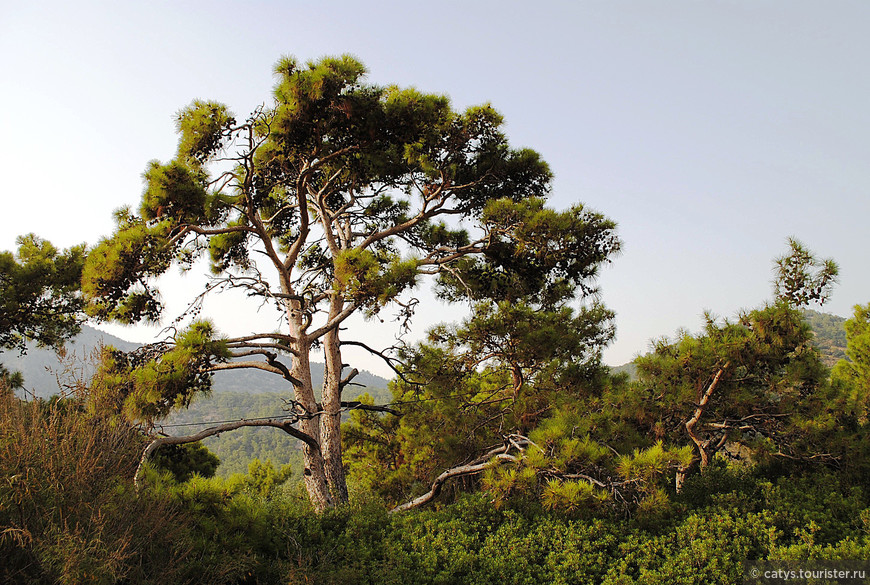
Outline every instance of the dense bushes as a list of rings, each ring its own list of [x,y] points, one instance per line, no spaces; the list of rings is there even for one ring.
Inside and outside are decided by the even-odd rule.
[[[456,584],[609,583],[739,583],[743,560],[773,558],[865,558],[870,549],[865,520],[870,514],[866,491],[846,485],[842,477],[825,472],[771,479],[722,467],[688,481],[686,494],[674,498],[672,513],[655,521],[608,516],[583,519],[546,511],[536,504],[516,500],[497,510],[484,494],[465,496],[447,507],[391,516],[376,502],[364,502],[315,517],[293,494],[279,493],[269,497],[229,491],[226,483],[198,481],[175,491],[199,519],[198,543],[212,543],[212,553],[193,555],[208,562],[193,573],[209,576],[209,582],[244,583],[272,583],[288,577],[292,582],[398,584]]]
[[[318,583],[460,583],[464,584],[601,583],[739,583],[744,559],[837,558],[866,558],[870,551],[866,520],[870,515],[870,502],[864,490],[846,486],[840,477],[826,472],[770,480],[721,467],[706,477],[696,476],[687,483],[687,495],[674,498],[674,513],[656,523],[615,517],[579,519],[549,512],[527,503],[496,510],[484,495],[467,496],[441,509],[391,516],[375,505],[337,512],[297,528],[315,528],[316,534],[293,533],[294,542],[306,543],[299,548],[307,577]]]
[[[689,478],[681,495],[672,494],[669,506],[658,514],[625,517],[603,509],[595,514],[548,511],[533,498],[513,497],[497,508],[486,494],[467,495],[444,507],[391,515],[381,503],[359,493],[351,506],[315,516],[297,486],[285,483],[289,473],[266,463],[254,463],[247,474],[224,479],[198,477],[179,484],[168,471],[148,471],[148,488],[136,495],[129,481],[136,462],[138,442],[128,429],[86,416],[69,401],[23,403],[10,398],[2,403],[0,434],[0,519],[2,526],[0,581],[19,583],[193,583],[450,584],[605,583],[611,585],[651,583],[739,583],[744,559],[870,558],[870,493],[842,472],[730,467],[721,462]]]
[[[870,541],[861,519],[869,514],[867,494],[857,489],[826,493],[826,488],[837,488],[835,476],[822,473],[796,480],[783,478],[772,482],[743,475],[738,488],[710,494],[711,479],[696,477],[694,490],[707,492],[710,501],[704,504],[677,497],[675,504],[682,511],[653,524],[612,517],[573,519],[526,505],[496,510],[483,495],[467,496],[446,508],[389,516],[380,506],[363,506],[296,523],[287,538],[298,544],[295,571],[316,583],[486,584],[579,583],[740,583],[743,560],[773,558],[865,558],[870,551]],[[762,494],[759,500],[746,499],[750,494]],[[718,480],[733,472],[720,470]]]

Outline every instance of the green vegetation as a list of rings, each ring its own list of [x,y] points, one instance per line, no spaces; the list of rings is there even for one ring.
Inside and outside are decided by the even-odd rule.
[[[680,495],[672,492],[667,510],[627,517],[602,511],[553,509],[520,494],[497,507],[486,493],[460,495],[453,503],[404,514],[389,514],[383,504],[362,493],[350,505],[319,515],[313,514],[302,492],[285,486],[286,474],[256,461],[248,473],[225,480],[196,477],[178,484],[169,472],[149,471],[149,490],[133,495],[129,478],[138,454],[125,432],[87,416],[71,402],[3,402],[0,462],[6,483],[0,491],[0,553],[4,557],[0,579],[12,583],[271,583],[304,582],[331,584],[530,583],[704,583],[740,583],[743,559],[867,558],[870,553],[870,495],[862,483],[843,473],[819,467],[801,470],[793,466],[741,468],[716,460],[705,473],[689,477]]]
[[[342,413],[353,407],[379,411],[376,404],[347,404],[341,394],[358,372],[345,370],[341,348],[350,344],[364,347],[400,368],[405,360],[348,337],[342,324],[355,313],[371,318],[394,308],[404,328],[410,326],[417,300],[408,296],[415,287],[432,279],[442,300],[478,302],[480,311],[508,301],[526,310],[566,315],[568,303],[594,295],[596,271],[620,248],[613,221],[578,204],[563,212],[545,207],[552,173],[533,150],[511,148],[503,131],[503,119],[489,104],[455,112],[445,96],[365,82],[365,66],[348,55],[301,64],[289,56],[278,61],[273,100],[239,121],[223,103],[196,100],[177,114],[178,151],[169,163],[151,162],[144,175],[146,186],[138,209],[125,208],[115,211],[116,229],[88,252],[80,286],[87,314],[95,319],[129,323],[159,320],[165,310],[154,280],[172,267],[190,268],[199,257],[208,256],[213,278],[202,295],[193,297],[189,312],[173,321],[187,325],[170,339],[125,356],[107,349],[97,378],[98,404],[107,402],[150,432],[156,420],[209,392],[212,372],[249,369],[271,373],[292,388],[292,412],[281,419],[221,425],[213,434],[253,426],[272,426],[303,442],[304,480],[311,501],[320,511],[348,501],[348,491],[342,452]],[[272,304],[282,315],[283,331],[255,331],[233,338],[220,337],[209,322],[193,321],[204,298],[229,288],[242,289],[255,305]],[[577,336],[598,336],[596,320],[607,321],[611,314],[598,307],[579,316]],[[324,382],[318,396],[311,374],[312,353],[323,351]],[[204,439],[203,431],[185,438],[153,436],[147,455],[159,445]]]
[[[813,341],[819,350],[826,366],[832,367],[839,361],[846,357],[847,336],[845,326],[846,318],[811,310],[806,308],[803,312],[804,318],[813,332]]]
[[[50,243],[31,234],[17,238],[19,247],[16,253],[0,252],[0,354],[9,350],[26,351],[28,341],[40,347],[58,348],[80,330],[83,302],[80,291],[80,282],[86,247],[82,245],[61,252]],[[21,373],[0,364],[0,385],[6,388],[23,388],[24,379]]]
[[[18,253],[0,252],[0,349],[16,349],[24,352],[26,340],[33,340],[41,346],[57,347],[78,331],[81,318],[82,299],[80,292],[80,281],[86,246],[81,245],[62,252],[46,241],[30,234],[18,238]]]
[[[142,440],[133,429],[109,420],[87,416],[79,400],[64,400],[23,402],[6,393],[0,401],[0,478],[0,555],[4,560],[0,569],[0,581],[8,583],[164,583],[179,576],[188,547],[183,537],[185,525],[180,519],[178,507],[166,498],[147,495],[136,497],[129,480],[142,447]]]
[[[602,365],[601,352],[614,336],[613,313],[598,300],[596,274],[620,247],[613,222],[580,206],[559,212],[544,206],[550,172],[534,152],[510,149],[500,130],[501,118],[487,106],[454,113],[445,97],[363,83],[363,65],[345,56],[300,66],[290,58],[279,62],[275,101],[240,124],[221,104],[197,101],[178,115],[179,151],[173,162],[149,164],[141,208],[116,212],[117,231],[89,251],[59,252],[31,235],[16,255],[0,255],[2,347],[27,349],[26,339],[57,346],[89,316],[126,322],[158,318],[163,309],[152,280],[175,263],[185,267],[208,249],[215,277],[208,291],[235,286],[284,310],[286,330],[222,338],[209,322],[192,320],[167,341],[128,349],[102,347],[92,378],[71,376],[63,397],[19,399],[20,375],[0,371],[0,581],[19,583],[566,583],[737,583],[746,559],[866,559],[870,554],[870,307],[858,306],[844,325],[843,358],[829,368],[833,322],[806,309],[828,299],[838,276],[835,262],[818,259],[795,239],[776,263],[774,298],[725,320],[707,314],[702,332],[658,339],[628,375]],[[381,351],[345,337],[341,323],[356,311],[372,316],[393,305],[407,327],[417,301],[403,296],[428,275],[442,298],[471,307],[462,322],[438,324],[421,342]],[[350,390],[357,373],[341,362],[341,347],[362,345],[389,362],[397,374],[388,389]],[[213,394],[215,372],[262,371],[279,379],[284,393]],[[322,387],[314,389],[312,351],[324,351]],[[253,258],[262,256],[281,286],[274,291]],[[211,165],[218,153],[229,155],[236,166]]]

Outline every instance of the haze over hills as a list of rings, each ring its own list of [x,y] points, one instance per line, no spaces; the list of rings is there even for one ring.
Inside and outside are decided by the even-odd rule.
[[[212,395],[198,397],[189,408],[173,413],[163,422],[169,435],[182,435],[199,431],[216,421],[280,415],[284,406],[281,395],[289,396],[289,385],[279,377],[262,371],[241,369],[214,373]],[[103,345],[111,345],[123,351],[131,351],[141,346],[85,325],[80,334],[66,346],[63,359],[53,350],[38,348],[29,343],[27,353],[23,355],[13,352],[0,352],[0,362],[10,370],[23,372],[27,394],[44,398],[60,393],[62,385],[78,380],[90,380],[95,369],[96,351]],[[203,443],[222,461],[217,474],[226,477],[234,473],[246,473],[251,459],[270,460],[278,467],[289,463],[294,467],[295,482],[301,478],[302,460],[299,442],[274,429],[255,429],[250,428],[207,438]],[[377,404],[389,403],[391,395],[387,389],[388,381],[367,371],[362,371],[353,381],[360,386],[350,386],[345,391],[346,398],[352,400],[363,393],[369,393]],[[322,386],[324,368],[322,363],[311,362],[314,387]]]
[[[123,351],[131,351],[141,346],[85,325],[79,335],[66,346],[65,367],[54,350],[37,348],[34,344],[29,344],[27,353],[23,355],[13,351],[0,352],[0,363],[13,371],[20,371],[24,376],[26,389],[40,397],[47,397],[58,392],[59,383],[69,382],[71,375],[83,380],[89,379],[93,374],[95,358],[91,354],[101,345],[111,345]],[[845,356],[846,338],[844,324],[847,318],[807,309],[804,314],[813,331],[817,347],[821,351],[825,365],[832,366]],[[214,392],[228,392],[254,394],[269,393],[282,393],[288,390],[287,383],[276,376],[257,370],[236,370],[215,373],[213,388]],[[388,380],[362,369],[354,381],[360,392],[387,388]],[[312,362],[312,374],[315,387],[322,385],[323,375],[323,363]],[[632,379],[635,375],[634,361],[611,367],[613,373],[627,372]],[[355,395],[353,387],[348,390],[349,397]]]
[[[63,362],[54,350],[37,348],[34,344],[29,344],[27,353],[23,355],[10,351],[0,353],[0,362],[11,371],[19,371],[23,374],[27,391],[43,398],[60,393],[59,384],[69,383],[72,377],[82,380],[89,380],[95,369],[94,350],[102,345],[111,345],[123,351],[131,351],[142,345],[127,341],[85,325],[79,335],[67,345]],[[262,371],[241,369],[214,373],[213,392],[260,393],[276,393],[289,391],[287,382],[274,375]],[[389,381],[362,369],[353,382],[369,388],[385,389]],[[314,387],[321,387],[323,379],[323,363],[312,362],[311,366]],[[354,387],[350,387],[347,394],[353,394]]]

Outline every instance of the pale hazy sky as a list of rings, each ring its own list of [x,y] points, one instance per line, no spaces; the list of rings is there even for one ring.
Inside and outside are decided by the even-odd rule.
[[[369,66],[371,82],[397,84],[449,95],[456,107],[489,102],[504,114],[511,143],[539,150],[556,175],[551,204],[561,209],[579,201],[617,220],[625,251],[602,273],[602,300],[617,312],[618,340],[605,354],[606,362],[619,365],[646,349],[650,338],[700,326],[705,308],[723,316],[758,305],[771,296],[771,258],[786,251],[785,238],[793,234],[821,256],[835,258],[841,266],[841,283],[826,310],[848,317],[854,304],[870,302],[870,273],[868,267],[870,196],[870,2],[778,0],[605,1],[273,2],[168,1],[130,2],[0,2],[0,198],[0,249],[13,249],[15,236],[32,231],[62,246],[95,241],[112,230],[111,210],[126,204],[136,205],[142,188],[141,174],[150,159],[168,160],[176,149],[172,114],[195,98],[217,99],[241,116],[270,98],[272,64],[285,53],[303,60],[350,52]],[[256,318],[213,304],[220,326],[234,333]],[[421,315],[421,327],[451,314],[437,305]],[[114,329],[121,337],[146,342],[154,333]]]

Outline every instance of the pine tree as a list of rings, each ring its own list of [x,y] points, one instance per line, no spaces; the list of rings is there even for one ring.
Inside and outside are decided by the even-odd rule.
[[[511,148],[501,129],[503,120],[488,104],[456,113],[446,97],[365,83],[363,64],[346,55],[301,65],[292,58],[283,58],[274,69],[278,78],[272,102],[240,121],[222,104],[197,100],[178,114],[179,145],[176,159],[164,164],[152,162],[145,174],[146,186],[138,212],[124,208],[116,214],[117,230],[90,252],[82,284],[91,316],[129,323],[160,318],[163,308],[153,280],[174,265],[190,266],[194,259],[207,252],[213,273],[206,295],[227,287],[243,288],[255,303],[271,303],[285,316],[281,331],[255,331],[240,337],[218,338],[209,326],[195,323],[192,331],[129,361],[116,357],[105,379],[133,378],[133,384],[121,384],[114,395],[132,417],[150,418],[189,403],[191,391],[206,390],[209,372],[237,368],[256,368],[283,377],[291,394],[291,417],[256,424],[278,427],[304,442],[305,481],[311,501],[320,510],[347,500],[339,417],[349,405],[341,396],[355,372],[343,372],[342,347],[353,342],[385,355],[360,339],[349,339],[341,326],[356,312],[373,316],[393,304],[409,320],[416,303],[407,296],[427,275],[439,277],[441,295],[449,300],[509,297],[515,290],[552,304],[574,286],[582,287],[618,246],[612,222],[579,206],[560,213],[544,206],[551,176],[548,166],[532,150]],[[311,381],[310,360],[316,350],[322,351],[326,370],[321,402]],[[152,446],[203,438],[202,433],[186,438],[156,438]],[[218,433],[242,425],[237,424],[209,430]]]

